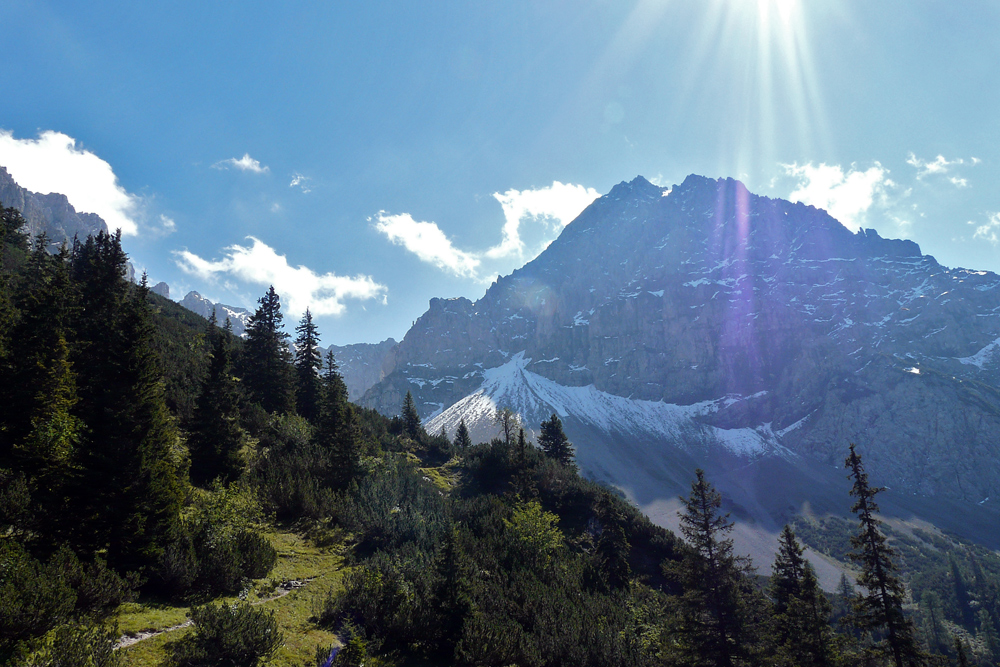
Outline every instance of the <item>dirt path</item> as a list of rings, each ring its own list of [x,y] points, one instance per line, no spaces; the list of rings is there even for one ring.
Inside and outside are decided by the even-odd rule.
[[[157,630],[147,630],[121,636],[115,646],[115,650],[125,648],[154,637],[188,627],[192,625],[192,620],[188,620],[176,625]],[[300,580],[289,580],[281,584],[274,595],[259,600],[252,603],[253,606],[264,604],[281,598],[296,590],[303,588],[318,577],[310,577]]]

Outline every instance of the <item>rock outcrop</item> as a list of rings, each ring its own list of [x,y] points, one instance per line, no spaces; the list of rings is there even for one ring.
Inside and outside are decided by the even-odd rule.
[[[84,241],[88,235],[95,235],[100,231],[108,231],[106,223],[97,214],[77,212],[65,195],[56,193],[42,194],[31,192],[18,185],[4,167],[0,167],[0,202],[5,207],[17,208],[28,223],[25,230],[32,239],[43,232],[47,235],[52,248],[57,249],[64,243],[71,246],[74,237]]]

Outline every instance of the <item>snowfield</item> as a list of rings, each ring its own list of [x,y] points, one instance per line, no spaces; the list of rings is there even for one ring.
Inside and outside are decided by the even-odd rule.
[[[488,439],[498,432],[492,421],[497,407],[509,407],[520,415],[525,425],[533,430],[554,412],[562,419],[573,418],[606,434],[658,441],[678,447],[688,447],[691,443],[721,447],[733,454],[748,458],[785,450],[768,427],[725,429],[706,424],[702,418],[747,397],[732,396],[686,405],[626,398],[598,390],[592,385],[577,387],[564,386],[525,369],[531,361],[522,351],[512,356],[506,364],[483,371],[484,379],[480,388],[429,420],[426,425],[427,432],[436,433],[443,429],[452,435],[463,418],[475,439]]]

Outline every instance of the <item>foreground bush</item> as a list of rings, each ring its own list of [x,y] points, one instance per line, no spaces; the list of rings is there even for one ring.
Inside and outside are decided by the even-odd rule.
[[[193,633],[170,645],[171,654],[166,663],[169,667],[256,667],[272,657],[283,643],[283,637],[272,612],[242,602],[231,605],[209,605],[193,608],[189,614],[196,628]]]

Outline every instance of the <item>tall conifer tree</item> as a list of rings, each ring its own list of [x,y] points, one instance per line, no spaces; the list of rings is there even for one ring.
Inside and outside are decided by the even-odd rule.
[[[574,450],[563,430],[563,426],[557,414],[553,413],[550,419],[541,423],[541,432],[538,439],[539,445],[548,456],[565,465],[574,465]]]
[[[402,416],[405,434],[411,438],[417,439],[422,431],[421,421],[414,402],[411,391],[407,391],[402,408]]]
[[[677,573],[684,590],[681,600],[682,633],[685,664],[710,665],[716,667],[728,667],[756,665],[760,663],[757,647],[762,628],[754,608],[758,603],[749,580],[750,568],[748,559],[734,556],[732,540],[727,537],[734,527],[727,515],[720,514],[721,496],[705,478],[703,470],[698,469],[689,497],[681,499],[684,505],[681,515],[681,532],[691,548],[678,566]]]
[[[347,400],[347,390],[339,371],[332,351],[328,350],[322,381],[317,424],[314,434],[314,442],[326,452],[330,460],[332,482],[339,488],[345,487],[355,475],[360,455],[360,433],[355,414]]]
[[[902,607],[905,596],[905,589],[897,574],[896,553],[880,530],[881,521],[875,516],[879,510],[874,497],[884,489],[870,486],[861,458],[852,443],[845,464],[854,483],[850,493],[856,500],[851,509],[859,518],[859,533],[850,539],[854,550],[848,555],[862,570],[857,582],[863,589],[855,599],[852,623],[861,630],[871,632],[877,640],[870,652],[877,656],[891,659],[895,667],[920,664],[921,654],[915,638],[912,623],[905,617]]]
[[[832,630],[829,625],[831,606],[819,586],[815,574],[803,556],[804,548],[800,545],[790,527],[786,525],[779,538],[779,550],[772,567],[772,575],[769,590],[772,599],[775,634],[774,640],[778,646],[778,663],[790,667],[818,667],[832,664],[834,655]]]
[[[470,434],[464,418],[462,418],[456,432],[453,443],[455,447],[461,450],[465,450],[471,446],[472,442]]]
[[[296,329],[297,336],[295,344],[296,397],[298,413],[310,421],[314,421],[318,417],[321,388],[321,381],[319,373],[323,365],[319,347],[319,336],[317,328],[313,321],[310,310],[308,308]]]
[[[204,381],[196,403],[189,446],[191,458],[191,479],[203,485],[217,478],[225,483],[238,478],[242,468],[241,450],[245,442],[245,435],[239,423],[238,393],[232,367],[229,333],[218,329],[214,312],[210,318],[206,334],[211,349],[208,373]]]
[[[77,517],[75,542],[91,553],[106,547],[109,564],[126,571],[155,563],[165,546],[178,538],[182,488],[178,470],[177,438],[164,400],[160,367],[152,346],[153,329],[147,302],[145,275],[140,285],[131,285],[124,280],[126,259],[120,245],[120,236],[103,233],[89,239],[74,257],[74,272],[81,278],[81,306],[77,330],[84,335],[78,368],[80,380],[78,414],[87,420],[86,442],[79,448],[82,473],[77,502],[71,503],[70,513]]]
[[[243,377],[252,400],[260,404],[264,411],[282,413],[291,412],[294,408],[294,387],[292,357],[288,347],[288,335],[282,328],[283,317],[280,306],[280,298],[272,285],[259,300],[259,307],[248,321],[243,359]]]

